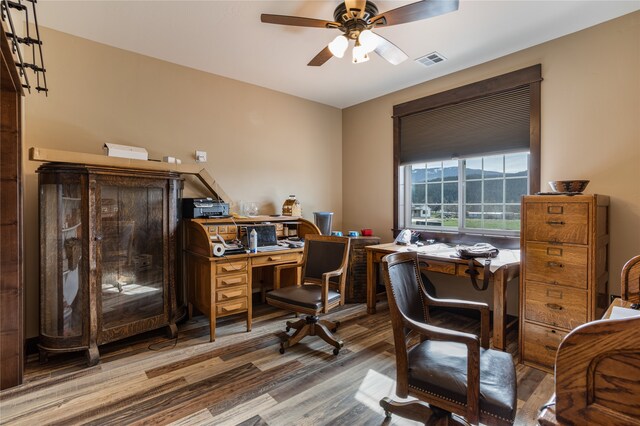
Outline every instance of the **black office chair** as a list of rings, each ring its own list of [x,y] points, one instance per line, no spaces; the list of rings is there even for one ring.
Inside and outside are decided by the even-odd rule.
[[[345,284],[350,238],[307,234],[305,238],[305,245],[303,258],[300,263],[280,265],[275,267],[274,290],[266,294],[267,303],[276,307],[308,315],[306,317],[293,322],[288,320],[286,327],[287,332],[292,328],[297,331],[281,344],[280,353],[284,353],[285,349],[297,343],[305,336],[318,336],[334,347],[333,353],[337,355],[344,342],[335,338],[332,333],[337,329],[339,323],[319,319],[319,315],[344,304],[345,294]],[[295,286],[281,287],[281,271],[291,268],[302,268],[301,277]]]
[[[404,252],[387,255],[382,260],[395,346],[397,375],[396,394],[403,399],[410,395],[420,400],[401,404],[385,397],[380,403],[388,418],[393,413],[415,420],[430,424],[454,413],[465,418],[470,424],[509,425],[513,423],[516,411],[516,376],[512,356],[508,353],[489,349],[489,309],[486,304],[467,301],[436,299],[428,295],[420,278],[417,252]],[[481,313],[481,336],[429,325],[429,310],[430,306],[476,309]]]

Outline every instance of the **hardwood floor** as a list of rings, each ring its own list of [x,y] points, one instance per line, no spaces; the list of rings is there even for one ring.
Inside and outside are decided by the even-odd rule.
[[[209,342],[208,322],[202,317],[180,324],[177,341],[167,340],[160,332],[150,333],[101,347],[101,364],[87,369],[83,353],[50,356],[46,364],[40,365],[34,356],[26,363],[25,384],[0,393],[0,424],[70,424],[278,425],[417,425],[394,415],[389,423],[377,402],[384,396],[394,397],[395,364],[390,323],[386,306],[381,304],[376,315],[367,315],[364,304],[348,305],[326,317],[342,321],[337,333],[346,345],[337,357],[332,354],[332,348],[318,338],[308,337],[282,355],[278,351],[286,320],[292,318],[291,314],[263,305],[254,307],[253,331],[247,334],[244,321],[233,318],[218,322],[216,342]],[[517,425],[536,425],[537,410],[553,393],[552,375],[517,364],[518,390]],[[448,312],[436,312],[433,321],[473,333],[479,328],[476,320]],[[517,342],[516,327],[507,335],[508,349],[514,354]]]

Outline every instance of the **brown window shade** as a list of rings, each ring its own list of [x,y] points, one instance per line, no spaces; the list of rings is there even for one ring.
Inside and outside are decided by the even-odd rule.
[[[526,150],[530,147],[530,108],[531,101],[530,86],[521,87],[471,100],[444,106],[400,117],[400,164],[445,160],[459,157],[480,156]]]

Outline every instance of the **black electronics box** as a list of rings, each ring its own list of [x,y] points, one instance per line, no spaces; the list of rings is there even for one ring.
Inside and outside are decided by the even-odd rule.
[[[211,198],[182,198],[182,214],[183,218],[206,218],[229,217],[229,204],[219,201],[215,201]]]

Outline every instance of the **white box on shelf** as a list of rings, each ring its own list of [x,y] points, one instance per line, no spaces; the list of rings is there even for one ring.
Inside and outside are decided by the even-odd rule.
[[[125,158],[143,160],[148,160],[148,153],[146,149],[138,147],[129,146],[110,143],[105,143],[103,149],[106,155],[108,156]]]

